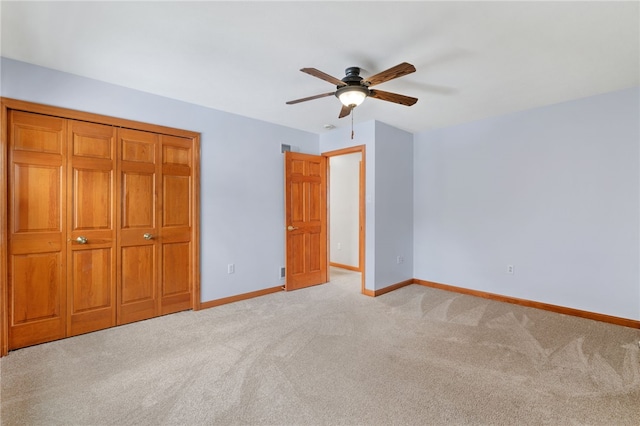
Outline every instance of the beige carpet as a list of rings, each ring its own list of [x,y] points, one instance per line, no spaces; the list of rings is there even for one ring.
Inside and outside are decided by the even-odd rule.
[[[275,294],[197,312],[185,312],[12,352],[1,360],[1,425],[185,425],[218,424],[316,425],[469,424],[640,425],[640,331],[413,285],[376,298],[360,296],[358,274],[334,269],[331,283],[309,289]]]

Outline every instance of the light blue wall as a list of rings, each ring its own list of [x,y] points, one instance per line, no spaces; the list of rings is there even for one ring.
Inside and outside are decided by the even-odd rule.
[[[376,217],[375,229],[376,235],[376,290],[413,278],[413,134],[403,131],[380,122],[376,122],[376,175],[375,199]],[[399,256],[403,258],[402,264],[397,262]]]
[[[639,163],[640,125],[639,88],[630,89],[414,135],[414,276],[420,279],[632,319],[640,320],[640,206]],[[506,274],[507,264],[515,265],[515,274]]]
[[[201,300],[207,301],[281,285],[283,281],[279,277],[280,267],[284,265],[284,232],[283,157],[280,144],[288,144],[296,147],[302,152],[317,154],[319,137],[313,134],[154,95],[8,59],[1,58],[0,95],[6,97],[194,131],[201,133]],[[235,263],[235,274],[227,274],[228,263]]]

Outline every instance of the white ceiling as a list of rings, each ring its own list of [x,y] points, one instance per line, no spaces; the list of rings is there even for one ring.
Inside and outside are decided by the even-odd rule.
[[[289,106],[286,101],[336,90],[334,85],[300,72],[301,67],[313,67],[341,79],[348,66],[360,66],[365,77],[405,61],[416,65],[416,73],[376,86],[380,89],[420,98],[412,108],[369,98],[355,110],[355,123],[376,119],[412,133],[640,85],[640,2],[598,2],[303,2],[1,2],[1,52],[2,56],[315,133],[325,132],[323,125],[350,126],[350,118],[337,119],[341,103],[333,96]]]

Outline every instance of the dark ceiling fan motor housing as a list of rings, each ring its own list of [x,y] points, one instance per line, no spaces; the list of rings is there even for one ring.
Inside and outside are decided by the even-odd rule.
[[[345,77],[341,80],[344,82],[348,84],[352,82],[356,82],[360,83],[362,80],[362,76],[361,78],[360,73],[361,69],[358,67],[350,67],[345,70]]]
[[[345,77],[340,80],[347,84],[346,85],[338,86],[335,95],[338,99],[340,95],[346,91],[352,91],[356,90],[361,92],[365,94],[365,96],[370,96],[370,92],[366,83],[360,75],[361,68],[357,67],[350,67],[345,69]]]

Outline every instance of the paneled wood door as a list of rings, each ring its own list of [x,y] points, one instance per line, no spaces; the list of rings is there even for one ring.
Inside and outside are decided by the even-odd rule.
[[[153,133],[121,128],[118,132],[118,143],[120,150],[120,160],[118,180],[119,193],[118,208],[118,220],[119,234],[117,260],[119,266],[118,287],[118,325],[154,317],[160,314],[160,299],[157,285],[160,275],[160,258],[158,238],[159,197],[158,179],[161,172],[159,135]]]
[[[114,326],[116,322],[116,213],[115,205],[116,163],[116,129],[112,126],[76,121],[69,121],[68,178],[70,185],[68,192],[68,221],[69,236],[67,244],[68,250],[67,284],[68,334],[70,336]]]
[[[327,232],[326,157],[290,152],[285,152],[285,209],[286,243],[286,277],[285,290],[293,290],[327,282],[328,278],[327,249]]]
[[[167,314],[191,308],[192,300],[194,261],[192,236],[193,177],[193,144],[191,139],[171,136],[160,135],[162,168],[161,172],[162,180],[161,203],[162,203],[159,239],[161,253],[160,302],[160,314]]]
[[[37,344],[65,337],[67,316],[66,307],[66,228],[67,224],[65,203],[67,186],[64,166],[66,162],[66,123],[64,119],[11,110],[8,115],[8,260],[8,347],[14,348]]]

